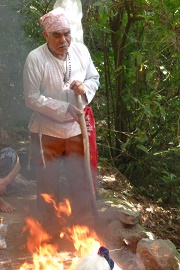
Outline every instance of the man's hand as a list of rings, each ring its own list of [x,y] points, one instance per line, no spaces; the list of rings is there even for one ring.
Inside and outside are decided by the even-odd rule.
[[[74,91],[75,95],[84,95],[86,94],[86,90],[84,85],[81,81],[75,80],[70,84],[70,88]]]
[[[79,116],[83,114],[83,111],[80,110],[75,106],[71,104],[70,103],[67,110],[74,119],[79,123]]]

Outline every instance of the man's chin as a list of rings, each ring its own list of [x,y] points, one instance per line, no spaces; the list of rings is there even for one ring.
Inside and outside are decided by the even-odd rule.
[[[68,50],[69,46],[65,46],[63,47],[58,47],[58,52],[61,53],[66,53]]]

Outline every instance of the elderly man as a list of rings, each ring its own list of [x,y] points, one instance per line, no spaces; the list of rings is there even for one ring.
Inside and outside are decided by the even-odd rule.
[[[47,194],[51,195],[57,204],[62,201],[61,188],[59,188],[60,166],[60,160],[63,158],[65,169],[66,177],[68,181],[70,200],[72,210],[73,224],[77,224],[92,225],[93,221],[92,212],[89,193],[85,178],[84,163],[83,159],[84,151],[83,142],[79,120],[79,115],[84,113],[76,107],[76,95],[81,95],[84,106],[91,102],[99,85],[99,75],[93,63],[89,52],[86,46],[81,43],[71,42],[71,25],[63,9],[57,8],[46,14],[40,18],[40,24],[44,27],[43,34],[47,42],[29,53],[24,68],[24,93],[26,106],[34,111],[30,120],[29,127],[31,134],[31,150],[33,162],[36,168],[37,188],[37,196],[38,206],[42,214],[44,227],[51,235],[59,234],[61,225],[61,219],[57,219],[55,211],[52,205],[44,201],[41,194]]]

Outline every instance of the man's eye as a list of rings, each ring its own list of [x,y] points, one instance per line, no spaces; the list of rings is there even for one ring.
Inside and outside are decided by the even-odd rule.
[[[57,33],[53,33],[53,35],[55,38],[59,37],[59,34]]]
[[[65,36],[69,36],[70,35],[70,31],[69,31],[65,33]]]

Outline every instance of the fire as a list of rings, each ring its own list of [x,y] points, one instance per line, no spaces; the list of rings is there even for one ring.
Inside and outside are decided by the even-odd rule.
[[[43,197],[46,202],[51,203],[52,203],[54,208],[55,208],[56,212],[56,214],[59,218],[61,217],[61,213],[65,213],[68,216],[70,216],[71,212],[71,207],[68,199],[64,199],[64,203],[59,203],[59,205],[56,204],[52,197],[53,196],[51,196],[47,194],[41,194],[42,198]]]
[[[74,246],[75,252],[57,252],[57,246],[50,244],[46,244],[51,240],[51,236],[46,233],[43,229],[40,223],[32,218],[28,217],[25,221],[26,224],[23,231],[28,231],[28,234],[26,246],[32,255],[33,263],[29,263],[25,262],[20,268],[20,270],[25,270],[29,269],[38,270],[74,270],[78,262],[81,257],[92,253],[96,253],[101,245],[103,245],[102,241],[99,239],[95,231],[91,230],[86,226],[82,226],[78,225],[71,227],[64,226],[64,231],[60,233],[58,237],[71,240]],[[63,224],[65,225],[65,220],[64,215],[60,214],[65,213],[68,218],[71,214],[71,208],[68,199],[65,199],[63,203],[56,205],[52,197],[46,194],[42,194],[44,200],[49,203],[52,203],[56,210],[57,216],[63,220]]]
[[[95,232],[94,231],[90,231],[88,227],[84,226],[76,226],[71,229],[71,236],[73,240],[74,246],[80,256],[84,256],[90,253],[96,252],[96,254],[100,246],[100,243]]]

